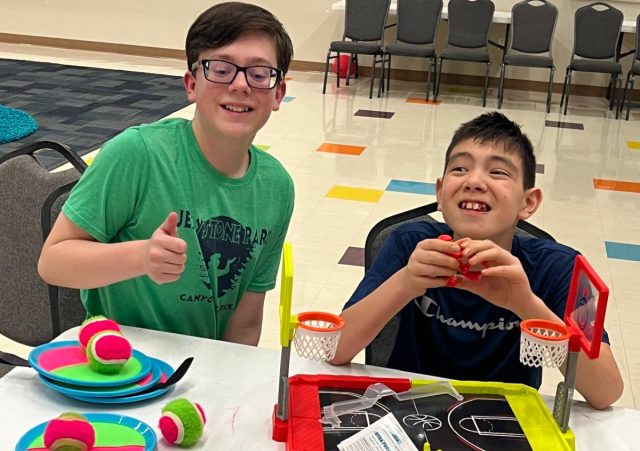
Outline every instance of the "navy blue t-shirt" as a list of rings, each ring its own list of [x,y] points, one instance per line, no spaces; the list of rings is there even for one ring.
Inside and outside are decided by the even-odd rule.
[[[470,292],[454,288],[444,287],[427,290],[425,294],[411,301],[400,311],[400,325],[396,343],[387,365],[390,368],[453,379],[523,383],[537,389],[541,385],[542,369],[524,366],[519,360],[520,340],[519,318],[511,311],[498,307]],[[533,238],[522,238],[515,236],[513,240],[512,254],[520,260],[534,293],[559,317],[563,319],[575,257],[578,252],[564,245],[548,240]],[[444,223],[416,222],[399,226],[390,234],[364,278],[344,307],[346,309],[368,295],[407,263],[418,242],[444,234],[452,235],[452,231]],[[606,332],[602,340],[608,344]]]

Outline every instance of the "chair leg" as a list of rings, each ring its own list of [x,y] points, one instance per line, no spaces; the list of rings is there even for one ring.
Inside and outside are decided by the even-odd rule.
[[[384,52],[381,56],[381,71],[379,80],[378,91],[378,97],[381,97],[381,92],[385,92],[385,56]]]
[[[615,94],[617,83],[617,74],[611,74],[609,84],[609,110],[612,112],[615,99]]]
[[[353,54],[351,54],[349,58],[346,75],[346,85],[349,86],[350,78],[350,74],[352,63]]]
[[[376,58],[376,57],[374,54],[372,57],[373,62],[372,63],[372,71],[370,84],[370,88],[369,99],[372,99],[373,89],[374,80],[375,76]]]
[[[427,63],[428,67],[427,83],[426,90],[425,101],[429,103],[429,95],[430,89],[433,64],[434,59],[430,58]]]
[[[390,88],[390,84],[391,64],[391,54],[387,54],[388,59],[387,62],[387,73],[386,86],[387,92],[388,92]]]
[[[336,87],[339,88],[340,86],[340,58],[341,60],[339,51],[336,54],[337,61],[336,59]]]
[[[620,90],[619,82],[619,78],[618,74],[616,74],[614,79],[615,83],[614,84],[615,88],[613,90],[612,95],[612,99],[615,99],[610,109],[615,107],[615,119],[617,120],[619,117],[619,98],[618,94]]]
[[[440,83],[441,77],[441,73],[443,61],[442,58],[438,58],[437,67],[434,95],[434,102],[436,101],[439,95]]]
[[[547,114],[550,113],[551,104],[552,96],[553,80],[555,71],[555,67],[552,66],[550,69],[550,76],[549,80],[548,89],[547,101],[546,110]]]
[[[324,81],[323,85],[323,89],[322,91],[324,95],[326,92],[326,88],[328,76],[329,64],[331,52],[329,49],[329,53],[328,51],[327,56],[325,66]]]
[[[619,113],[621,114],[625,106],[627,94],[627,91],[629,83],[631,72],[630,70],[627,74],[627,77],[624,83],[624,86],[622,91],[621,100],[619,104]]]
[[[633,95],[634,81],[635,76],[633,73],[631,76],[631,82],[629,91],[630,93],[630,98],[627,104],[626,119],[627,120],[629,120],[630,110],[631,104],[633,99]]]
[[[504,61],[501,65],[500,79],[499,81],[498,102],[498,109],[501,109],[503,101],[504,80],[506,67]]]
[[[563,87],[560,104],[560,107],[562,107],[564,103],[564,100],[566,92],[567,82],[569,71],[571,69],[567,68],[565,75],[565,78],[563,83]]]
[[[564,115],[566,116],[567,112],[570,95],[572,73],[571,69],[569,69],[566,81],[566,94],[564,106]]]
[[[354,54],[355,70],[354,78],[356,79],[359,78],[359,67],[358,58],[358,54]]]
[[[489,75],[490,62],[488,62],[486,67],[485,76],[485,80],[483,94],[482,106],[485,107],[486,105],[486,99],[488,87]]]

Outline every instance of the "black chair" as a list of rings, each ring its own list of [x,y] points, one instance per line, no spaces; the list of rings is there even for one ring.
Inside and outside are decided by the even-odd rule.
[[[425,58],[429,59],[428,66],[428,73],[426,93],[426,101],[429,101],[429,92],[432,71],[435,72],[437,57],[435,50],[435,40],[442,11],[443,4],[442,0],[398,0],[397,7],[397,41],[386,45],[384,51],[384,58],[387,64],[386,75],[387,91],[389,90],[391,70],[391,59],[392,55],[401,56]],[[383,64],[382,80],[384,80],[385,69]]]
[[[438,58],[438,69],[437,73],[435,99],[439,96],[443,60],[451,60],[481,63],[486,64],[482,106],[486,106],[486,99],[490,64],[488,34],[490,25],[492,21],[495,8],[494,3],[490,0],[450,0],[448,4],[448,40],[447,45]]]
[[[550,112],[553,81],[555,69],[552,54],[552,47],[553,37],[558,15],[558,8],[545,0],[525,0],[513,6],[512,11],[511,33],[506,51],[503,56],[500,75],[498,102],[498,109],[502,107],[504,92],[504,78],[507,65],[526,67],[545,68],[550,70],[547,97],[547,113]]]
[[[621,114],[626,102],[626,120],[629,120],[630,110],[633,95],[634,79],[636,75],[640,74],[640,14],[636,19],[636,41],[634,59],[627,75],[620,105],[619,111]],[[631,91],[630,97],[632,98],[627,99],[627,92]]]
[[[365,243],[365,272],[370,268],[377,254],[388,237],[394,229],[403,224],[422,221],[439,222],[430,215],[437,211],[437,202],[396,214],[381,220],[370,230]],[[388,322],[378,335],[365,349],[365,364],[385,367],[388,361],[396,341],[397,332],[400,325],[400,318],[399,313]],[[551,235],[526,221],[520,220],[517,224],[515,234],[522,237],[535,237],[555,241]]]
[[[337,58],[336,85],[339,89],[340,83],[340,53],[347,53],[351,55],[347,72],[346,84],[349,85],[349,76],[352,62],[356,64],[356,76],[357,78],[357,54],[371,55],[372,59],[372,68],[369,98],[372,98],[375,69],[378,63],[383,64],[383,44],[385,27],[391,0],[346,0],[345,13],[345,26],[342,40],[331,42],[327,55],[324,74],[323,93],[326,93],[326,87],[330,60]]]
[[[624,17],[621,11],[605,3],[597,2],[576,9],[574,23],[574,45],[571,59],[566,71],[560,106],[564,106],[564,114],[566,116],[570,94],[572,72],[577,71],[610,74],[611,78],[609,86],[609,110],[613,109],[618,88],[618,76],[622,74],[622,69],[619,60],[618,42]],[[619,111],[616,105],[616,118],[618,118]]]
[[[43,141],[23,147],[0,158],[0,190],[3,194],[0,203],[3,213],[3,219],[0,223],[0,239],[3,244],[3,257],[0,261],[0,304],[2,311],[0,318],[0,334],[12,340],[28,346],[35,346],[49,341],[64,331],[79,324],[85,319],[86,313],[77,290],[64,289],[46,284],[38,275],[37,264],[42,246],[71,189],[87,166],[77,154],[61,144]],[[35,152],[44,150],[60,152],[74,167],[58,172],[51,172],[42,166],[34,156]]]

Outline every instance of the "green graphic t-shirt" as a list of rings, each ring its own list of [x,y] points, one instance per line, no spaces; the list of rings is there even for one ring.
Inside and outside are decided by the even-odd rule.
[[[245,176],[237,179],[227,178],[210,165],[200,151],[192,131],[191,122],[183,119],[170,119],[151,124],[131,128],[106,143],[72,192],[62,211],[69,219],[101,242],[109,243],[148,239],[172,211],[178,212],[178,235],[187,242],[187,259],[185,271],[177,282],[158,285],[145,275],[97,289],[83,290],[82,299],[90,315],[103,314],[123,324],[217,339],[221,338],[238,303],[246,291],[264,292],[274,287],[283,243],[292,213],[294,198],[293,184],[289,175],[276,159],[253,146],[249,149],[251,161]]]

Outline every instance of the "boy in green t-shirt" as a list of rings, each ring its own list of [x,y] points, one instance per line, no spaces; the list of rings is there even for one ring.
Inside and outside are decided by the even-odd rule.
[[[187,71],[183,80],[189,101],[196,103],[193,120],[171,119],[128,129],[104,145],[95,160],[73,190],[43,248],[38,267],[41,275],[50,284],[82,289],[82,298],[89,315],[103,314],[123,324],[255,345],[259,342],[265,293],[274,287],[281,250],[292,213],[294,196],[292,179],[276,159],[251,145],[256,133],[279,107],[286,91],[285,77],[293,52],[291,41],[283,26],[271,13],[255,5],[233,2],[215,5],[201,14],[189,30],[186,41]]]

